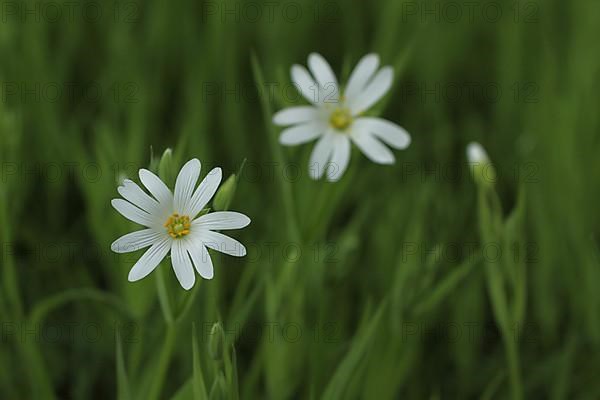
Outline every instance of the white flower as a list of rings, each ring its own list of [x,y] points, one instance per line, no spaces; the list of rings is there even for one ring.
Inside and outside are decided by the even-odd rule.
[[[149,195],[131,180],[126,180],[118,188],[118,193],[125,199],[113,199],[110,204],[126,218],[147,228],[127,234],[112,243],[111,249],[118,253],[132,252],[151,246],[135,264],[131,270],[128,279],[132,282],[142,279],[152,272],[170,251],[173,269],[178,280],[184,289],[189,290],[195,283],[194,267],[202,278],[213,279],[213,266],[207,248],[231,255],[240,257],[246,254],[246,248],[236,240],[215,231],[242,228],[250,224],[250,218],[240,213],[227,211],[210,213],[196,217],[205,207],[215,193],[222,178],[221,168],[213,168],[196,189],[201,167],[200,160],[192,159],[185,164],[177,176],[174,195],[156,175],[145,169],[140,169],[139,176],[142,183],[152,196]]]
[[[389,121],[379,118],[360,116],[368,109],[380,100],[391,89],[393,78],[393,70],[389,65],[378,70],[380,61],[376,54],[370,54],[362,58],[354,70],[342,95],[336,77],[327,61],[320,54],[311,53],[307,61],[311,73],[301,65],[294,65],[291,70],[292,80],[301,93],[312,105],[287,108],[275,114],[272,122],[281,126],[293,126],[281,132],[280,143],[284,145],[296,145],[318,139],[309,161],[309,173],[313,179],[320,179],[328,166],[327,177],[328,181],[336,181],[340,179],[349,164],[352,142],[373,162],[381,164],[392,164],[396,161],[394,155],[384,144],[396,149],[404,149],[409,146],[411,139],[409,134],[401,127]]]

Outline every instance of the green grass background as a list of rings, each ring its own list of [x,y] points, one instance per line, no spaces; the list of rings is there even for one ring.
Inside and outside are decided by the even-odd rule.
[[[510,398],[595,399],[600,397],[600,276],[598,252],[599,146],[600,3],[593,1],[483,1],[469,18],[466,2],[454,2],[464,14],[455,22],[448,2],[384,0],[373,1],[293,2],[304,14],[298,19],[281,15],[291,2],[276,4],[272,19],[263,3],[261,16],[255,21],[248,2],[175,1],[96,3],[104,15],[87,22],[78,12],[57,22],[3,12],[0,27],[0,80],[4,94],[0,106],[0,238],[2,242],[0,376],[0,398],[309,398]],[[247,245],[250,254],[243,260],[214,254],[215,279],[197,282],[191,294],[178,287],[168,262],[139,284],[127,283],[127,273],[140,254],[118,256],[110,252],[109,243],[134,227],[110,207],[119,179],[149,165],[168,147],[173,147],[177,166],[193,156],[203,161],[203,172],[220,165],[228,177],[246,161],[231,208],[251,216],[253,223],[232,235]],[[353,152],[350,169],[338,184],[310,181],[305,171],[312,144],[289,149],[277,145],[278,129],[269,123],[273,112],[293,103],[304,104],[290,95],[289,67],[317,51],[325,56],[343,82],[360,57],[369,52],[380,53],[383,63],[395,66],[395,87],[373,112],[404,126],[414,141],[392,167],[375,165]],[[478,188],[464,168],[466,143],[477,139],[487,148],[499,177],[493,189]],[[219,319],[227,332],[225,360],[213,360],[208,351],[210,326]],[[166,327],[157,295],[161,275],[174,313],[186,309],[179,321]],[[91,100],[77,94],[91,84],[102,92]],[[62,3],[19,2],[20,8]],[[488,255],[490,245],[503,251],[501,258]],[[413,15],[412,8],[433,10],[433,14]],[[252,88],[276,88],[254,97]],[[500,90],[501,95],[486,94],[476,87]],[[64,92],[54,101],[52,84]],[[223,6],[240,12],[222,16]],[[286,167],[300,174],[286,179]],[[461,98],[451,97],[457,84]]]

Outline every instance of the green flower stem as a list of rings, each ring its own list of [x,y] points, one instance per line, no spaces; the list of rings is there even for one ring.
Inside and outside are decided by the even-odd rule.
[[[162,347],[160,352],[159,359],[153,378],[149,393],[146,399],[151,400],[155,400],[160,399],[166,374],[172,355],[174,349],[175,339],[177,335],[176,332],[176,324],[169,324],[167,327]]]
[[[318,204],[317,215],[316,219],[312,223],[307,237],[310,239],[306,243],[317,240],[327,231],[335,212],[339,206],[342,198],[344,198],[352,184],[350,183],[355,183],[356,176],[360,160],[356,160],[356,162],[351,164],[340,181],[335,183],[326,183],[327,186],[321,191],[322,195]],[[353,157],[357,158],[358,154],[353,151]]]
[[[185,302],[179,313],[176,313],[171,302],[163,269],[159,266],[156,270],[156,278],[159,302],[162,310],[166,326],[166,330],[156,369],[153,376],[152,383],[147,399],[152,400],[161,398],[164,383],[175,345],[175,339],[177,336],[178,328],[189,312],[195,299],[196,299],[200,284],[198,281],[190,294],[186,293],[188,297]]]
[[[191,291],[191,292],[187,297],[183,305],[177,315],[175,319],[175,324],[178,325],[183,321],[189,312],[192,307],[197,296],[199,291],[199,287],[201,286],[202,280],[198,280]]]
[[[152,382],[147,399],[152,400],[159,399],[161,395],[165,378],[172,355],[174,347],[174,340],[176,336],[176,328],[177,326],[172,305],[169,297],[169,293],[162,266],[166,263],[161,263],[155,271],[158,296],[159,303],[164,317],[166,328],[165,334],[157,365],[153,377]]]
[[[162,265],[158,265],[160,266],[155,270],[156,276],[156,280],[158,296],[159,301],[162,312],[167,326],[173,325],[174,321],[173,310],[170,302],[168,289],[166,285]]]

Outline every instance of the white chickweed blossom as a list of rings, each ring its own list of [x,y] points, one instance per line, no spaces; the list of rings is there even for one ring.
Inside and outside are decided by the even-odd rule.
[[[214,195],[222,179],[221,168],[213,168],[196,189],[201,167],[200,160],[192,159],[183,166],[177,177],[174,194],[169,189],[155,174],[145,169],[140,169],[139,178],[152,197],[131,180],[125,180],[118,190],[123,199],[113,199],[111,205],[126,218],[147,228],[127,234],[112,243],[111,249],[118,253],[132,252],[143,248],[150,247],[135,264],[130,271],[128,278],[131,282],[139,280],[151,273],[170,251],[173,270],[179,282],[184,289],[189,290],[195,283],[194,267],[200,276],[206,279],[213,279],[213,265],[207,248],[237,257],[246,256],[246,248],[236,240],[215,231],[220,230],[239,229],[248,225],[251,221],[246,215],[236,212],[225,211],[208,213],[197,217]]]
[[[404,129],[392,122],[379,118],[362,116],[362,114],[381,99],[391,88],[393,80],[393,69],[389,65],[378,70],[380,62],[378,55],[370,54],[362,58],[350,76],[348,83],[342,93],[336,77],[327,61],[320,54],[312,53],[308,58],[309,71],[301,65],[294,65],[291,70],[292,80],[301,93],[313,105],[291,107],[280,111],[274,115],[273,122],[280,126],[292,126],[281,132],[280,143],[288,146],[301,144],[318,139],[309,161],[309,174],[314,179],[320,179],[325,172],[329,181],[339,181],[349,164],[352,142],[372,161],[379,164],[392,164],[396,161],[394,155],[386,145],[396,149],[406,149],[411,141],[410,135]]]

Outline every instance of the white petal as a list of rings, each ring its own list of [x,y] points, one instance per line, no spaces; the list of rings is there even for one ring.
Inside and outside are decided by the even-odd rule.
[[[213,212],[202,216],[193,221],[193,225],[202,228],[200,229],[217,230],[221,230],[240,229],[245,227],[251,223],[250,218],[243,214],[238,212],[228,211],[221,211],[217,212]]]
[[[298,106],[296,107],[290,107],[282,110],[276,113],[273,118],[273,123],[280,126],[287,126],[306,122],[313,121],[318,118],[319,114],[319,110],[317,108],[310,106]]]
[[[184,245],[184,241],[176,239],[172,242],[171,253],[171,259],[174,272],[181,286],[186,290],[188,290],[192,288],[195,282],[195,275],[193,266],[187,251]]]
[[[326,172],[327,181],[336,182],[341,178],[347,168],[350,159],[351,149],[350,140],[347,135],[339,135],[335,135],[332,157]]]
[[[312,152],[309,163],[309,174],[311,178],[316,180],[321,178],[325,170],[333,151],[333,139],[336,134],[328,132],[320,138]]]
[[[123,216],[131,221],[148,227],[152,227],[157,225],[157,221],[148,213],[136,207],[130,203],[122,199],[113,199],[110,204]]]
[[[212,279],[214,276],[214,270],[211,258],[209,253],[206,247],[201,241],[191,239],[186,241],[186,247],[189,254],[196,270],[201,277],[205,279]]]
[[[280,144],[290,146],[305,143],[315,139],[324,133],[328,126],[320,122],[312,122],[285,129],[281,134],[279,140]]]
[[[367,84],[371,79],[379,66],[379,56],[376,54],[368,54],[361,59],[353,71],[351,75],[344,93],[346,101],[353,99],[360,93],[361,93]]]
[[[154,270],[167,254],[171,248],[169,239],[165,238],[159,242],[153,244],[142,256],[131,269],[129,273],[128,280],[132,282],[139,280],[145,277]]]
[[[338,82],[336,77],[327,61],[318,53],[309,54],[308,63],[310,70],[323,91],[324,99],[325,102],[338,103],[340,95]]]
[[[145,230],[136,231],[125,235],[114,241],[111,245],[111,250],[117,253],[124,253],[133,252],[147,247],[160,240],[164,235],[152,229],[143,229]]]
[[[205,246],[219,252],[238,257],[242,257],[246,255],[246,248],[238,241],[223,234],[206,230],[208,231],[199,231],[198,234]]]
[[[200,184],[194,193],[183,214],[190,216],[188,217],[193,218],[203,209],[213,196],[218,188],[222,178],[222,173],[221,168],[217,167],[210,171]]]
[[[367,157],[372,161],[379,164],[392,164],[395,162],[395,158],[392,152],[382,143],[369,132],[353,130],[351,136],[352,140]]]
[[[303,66],[297,65],[293,65],[291,71],[292,80],[296,86],[297,90],[310,102],[317,105],[320,104],[319,97],[319,87],[307,70]]]
[[[173,200],[173,196],[171,192],[168,188],[160,179],[160,178],[150,171],[145,169],[140,169],[139,174],[140,179],[142,183],[155,198],[160,202],[162,206],[170,208],[172,207]]]
[[[377,73],[370,83],[366,86],[362,92],[358,93],[355,97],[348,101],[348,104],[354,116],[366,110],[378,101],[388,92],[392,85],[393,81],[393,69],[390,67],[384,67]]]
[[[405,149],[411,144],[411,137],[405,129],[390,121],[384,119],[378,118],[364,117],[366,118],[359,118],[355,120],[354,125],[357,130],[364,131],[371,133],[388,145],[396,149]]]
[[[161,209],[159,203],[145,192],[134,182],[128,179],[123,181],[123,186],[119,186],[117,190],[121,196],[136,206],[145,211],[151,214],[159,214]]]
[[[187,210],[187,204],[191,198],[197,183],[201,168],[201,162],[197,159],[192,159],[183,166],[178,175],[176,180],[174,198],[174,210],[177,212],[182,213]]]

